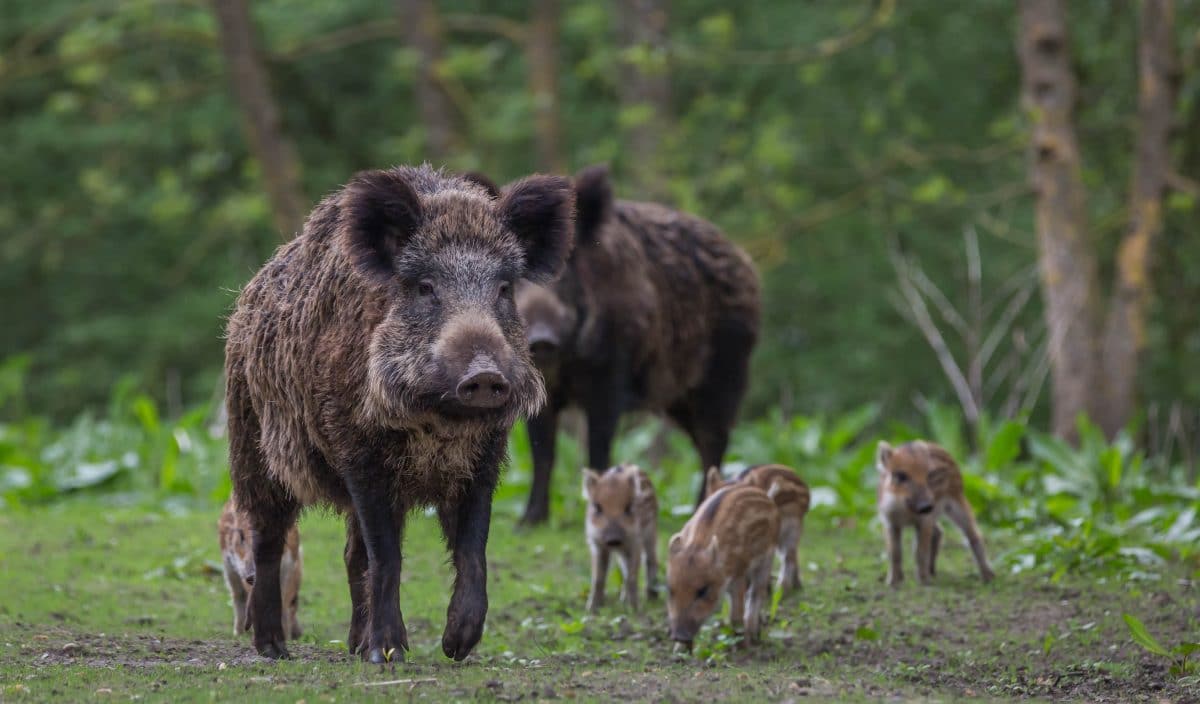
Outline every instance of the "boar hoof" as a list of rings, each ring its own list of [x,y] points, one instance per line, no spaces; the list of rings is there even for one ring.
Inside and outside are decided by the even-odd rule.
[[[363,658],[372,664],[381,665],[396,662],[404,662],[404,649],[391,647],[387,648],[376,647],[369,650]]]
[[[442,648],[446,656],[458,661],[463,660],[479,642],[482,636],[486,610],[486,600],[482,609],[451,608],[442,641]]]
[[[989,569],[982,572],[981,575],[982,581],[985,583],[991,582],[995,578],[995,574],[993,570]]]
[[[520,520],[518,525],[522,527],[532,527],[541,525],[546,523],[548,519],[548,510],[544,508],[536,509],[528,507]]]
[[[274,660],[281,660],[292,659],[283,643],[275,641],[269,641],[260,645],[256,644],[256,648],[260,656]]]

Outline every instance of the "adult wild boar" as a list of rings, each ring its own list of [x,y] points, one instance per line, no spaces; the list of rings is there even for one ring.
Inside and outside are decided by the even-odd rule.
[[[487,608],[485,553],[493,496],[511,425],[543,404],[544,386],[530,360],[512,292],[518,278],[546,281],[557,275],[571,246],[573,193],[566,178],[535,176],[516,182],[497,200],[477,184],[424,167],[364,172],[316,206],[299,237],[281,247],[242,291],[228,325],[226,361],[231,473],[236,495],[255,532],[256,581],[249,608],[257,652],[272,658],[286,657],[280,605],[280,559],[285,537],[303,506],[326,503],[347,515],[346,567],[352,605],[348,647],[372,662],[385,662],[409,647],[399,601],[402,532],[406,514],[415,507],[435,506],[456,572],[441,646],[447,656],[461,661],[480,640]]]
[[[534,470],[533,483],[523,521],[530,523],[546,520],[558,414],[568,406],[579,406],[586,416],[588,467],[609,467],[611,445],[621,413],[633,410],[663,412],[688,434],[700,456],[701,483],[697,503],[704,498],[703,470],[720,465],[747,382],[749,358],[758,336],[761,304],[758,277],[750,259],[711,223],[657,204],[614,200],[606,168],[590,167],[576,176],[576,246],[561,277],[549,287],[522,285],[517,303],[527,328],[530,350],[547,383],[549,401],[528,423]]]

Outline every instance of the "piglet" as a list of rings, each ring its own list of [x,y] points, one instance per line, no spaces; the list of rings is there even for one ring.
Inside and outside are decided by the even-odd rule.
[[[647,577],[647,599],[657,599],[657,550],[656,546],[658,505],[655,490],[647,474],[634,464],[621,464],[602,473],[591,469],[584,469],[583,496],[588,503],[586,521],[586,535],[592,557],[592,583],[587,605],[588,610],[594,612],[603,604],[606,579],[611,555],[615,552],[623,576],[624,598],[632,609],[638,610],[638,572],[644,559]]]
[[[218,523],[218,534],[225,576],[233,602],[235,636],[246,631],[251,627],[247,606],[255,581],[255,566],[253,554],[253,531],[245,517],[238,511],[234,500],[230,499],[225,505]],[[283,624],[286,638],[293,639],[303,634],[297,618],[298,596],[302,574],[302,559],[298,529],[293,525],[287,535],[281,565],[282,602],[284,606]]]
[[[707,498],[681,530],[669,540],[667,573],[669,636],[690,650],[699,627],[718,609],[722,593],[728,593],[730,600],[730,621],[736,627],[744,626],[746,638],[751,643],[758,641],[762,612],[768,600],[773,553],[778,543],[780,527],[779,510],[767,493],[750,484],[736,483],[717,491]]]

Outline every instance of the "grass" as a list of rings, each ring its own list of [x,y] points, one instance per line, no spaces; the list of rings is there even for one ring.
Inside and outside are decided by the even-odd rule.
[[[215,529],[217,506],[123,506],[111,498],[82,497],[0,514],[0,701],[390,701],[399,698],[445,700],[778,700],[793,698],[862,702],[892,697],[1128,701],[1142,695],[1169,701],[1196,701],[1200,684],[1168,675],[1167,665],[1132,642],[1121,614],[1131,611],[1163,642],[1182,642],[1200,631],[1200,600],[1195,581],[1200,565],[1193,556],[1164,565],[1157,580],[1141,581],[1069,572],[1052,581],[1046,573],[1003,571],[993,585],[980,584],[966,548],[949,540],[936,585],[922,588],[910,580],[896,591],[883,585],[882,542],[872,524],[814,510],[802,546],[804,592],[781,603],[764,645],[743,649],[718,621],[702,634],[695,658],[673,654],[665,638],[665,611],[660,602],[633,616],[617,604],[592,617],[584,613],[589,564],[578,517],[565,514],[555,526],[519,533],[511,517],[516,505],[500,503],[490,550],[490,612],[483,642],[466,662],[457,665],[442,656],[439,645],[451,575],[432,517],[414,516],[409,523],[401,598],[412,647],[406,662],[382,668],[364,665],[344,651],[349,605],[341,559],[342,525],[338,517],[312,511],[301,523],[305,562],[300,618],[306,634],[292,647],[294,661],[275,663],[256,658],[247,636],[233,637],[229,600],[219,573]],[[1022,550],[1020,535],[984,533],[998,565],[1009,564],[1006,554]],[[683,519],[673,517],[660,526],[661,542]]]

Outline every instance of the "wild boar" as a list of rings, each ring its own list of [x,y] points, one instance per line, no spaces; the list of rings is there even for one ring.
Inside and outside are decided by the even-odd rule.
[[[797,547],[803,532],[803,522],[810,505],[810,492],[806,483],[800,479],[792,468],[778,464],[764,464],[750,467],[742,471],[733,480],[725,481],[717,467],[709,468],[706,483],[706,492],[709,497],[718,490],[735,482],[749,484],[765,491],[779,509],[780,522],[779,539],[776,549],[780,562],[780,571],[776,586],[784,593],[800,589],[801,581],[798,563]]]
[[[591,555],[592,579],[587,608],[594,613],[604,602],[605,585],[611,554],[615,552],[622,575],[625,600],[635,612],[638,608],[638,573],[644,560],[647,580],[647,599],[657,598],[657,518],[658,504],[654,488],[647,474],[634,464],[622,464],[602,472],[584,469],[583,496],[587,504],[585,530]]]
[[[546,381],[550,402],[527,423],[535,473],[523,522],[532,524],[547,519],[559,413],[569,407],[579,407],[586,417],[588,467],[610,467],[610,449],[621,413],[638,410],[664,413],[692,439],[704,468],[720,465],[748,381],[749,360],[760,330],[760,291],[757,273],[748,256],[708,221],[655,204],[614,199],[606,168],[593,166],[580,172],[575,181],[578,209],[576,247],[562,276],[550,286],[522,285],[517,300],[533,358]],[[702,481],[697,503],[704,497]]]
[[[247,617],[247,601],[257,579],[252,548],[254,535],[253,530],[237,510],[235,501],[231,498],[225,505],[218,522],[218,537],[225,577],[233,602],[235,636],[249,630],[250,623]],[[298,619],[298,596],[302,578],[302,555],[298,530],[294,525],[286,536],[285,547],[281,560],[280,579],[282,585],[283,625],[285,638],[294,639],[303,634]]]
[[[710,495],[693,516],[669,541],[667,574],[669,634],[671,639],[690,648],[702,624],[718,609],[722,593],[728,593],[730,601],[730,621],[735,628],[744,625],[746,639],[752,643],[758,640],[763,610],[768,602],[772,556],[779,539],[779,512],[771,498],[759,488],[745,483],[735,483]]]
[[[936,561],[942,535],[937,519],[944,514],[962,531],[973,554],[983,581],[993,580],[994,573],[987,560],[982,539],[971,508],[965,497],[961,472],[957,464],[947,451],[935,444],[917,440],[894,448],[882,440],[877,447],[876,463],[880,476],[877,492],[879,517],[883,523],[890,561],[887,583],[894,586],[903,581],[901,531],[904,526],[916,527],[916,559],[918,580],[926,585],[936,575]]]
[[[498,200],[476,183],[423,166],[364,172],[316,206],[299,237],[281,246],[242,291],[228,323],[226,357],[231,473],[235,494],[255,534],[256,586],[248,602],[255,647],[264,657],[287,657],[280,608],[280,560],[288,533],[302,507],[323,503],[347,515],[345,562],[352,606],[348,648],[379,664],[408,648],[408,639],[399,604],[402,532],[407,513],[421,506],[435,507],[456,573],[441,644],[445,655],[461,661],[481,639],[487,609],[486,552],[492,501],[511,426],[518,417],[535,413],[546,398],[542,381],[531,361],[512,291],[520,278],[546,282],[558,274],[572,245],[573,190],[565,177],[532,176],[509,186]]]

